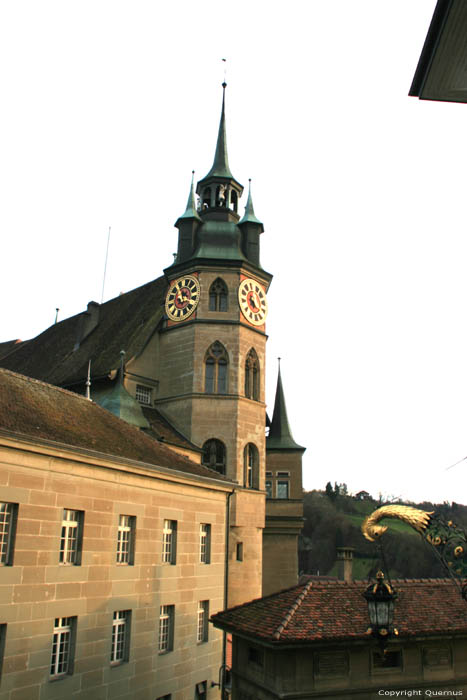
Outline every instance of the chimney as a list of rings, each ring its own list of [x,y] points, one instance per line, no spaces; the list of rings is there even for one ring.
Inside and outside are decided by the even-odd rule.
[[[352,547],[338,547],[337,550],[338,575],[338,579],[350,584],[353,580],[353,554],[356,548]]]
[[[97,326],[99,322],[100,310],[100,305],[94,301],[90,301],[87,306],[87,310],[83,312],[80,316],[77,327],[77,334],[75,344],[73,350],[76,351],[84,340]]]

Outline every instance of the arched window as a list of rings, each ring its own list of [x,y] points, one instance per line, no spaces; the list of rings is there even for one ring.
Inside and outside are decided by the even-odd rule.
[[[259,368],[259,362],[258,357],[253,347],[248,353],[245,364],[245,396],[254,400],[259,400],[260,373]]]
[[[249,443],[245,446],[244,453],[244,485],[248,488],[259,488],[259,454],[255,444]]]
[[[231,190],[231,197],[230,197],[232,208],[234,212],[237,212],[238,201],[237,194],[235,190]]]
[[[209,292],[209,311],[227,311],[228,293],[227,287],[223,280],[218,277],[211,285]]]
[[[224,444],[220,440],[214,439],[210,439],[204,443],[202,455],[202,464],[222,474],[225,474],[226,466],[226,449]]]
[[[202,199],[202,208],[205,209],[210,207],[211,205],[211,189],[212,188],[208,187],[204,189]]]
[[[205,393],[223,394],[227,393],[227,379],[228,357],[227,353],[224,347],[220,342],[216,341],[211,345],[206,354],[205,359]]]

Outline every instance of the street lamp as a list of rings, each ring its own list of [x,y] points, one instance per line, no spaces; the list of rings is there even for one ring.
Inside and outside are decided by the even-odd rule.
[[[367,601],[369,615],[371,626],[369,630],[383,643],[391,634],[397,635],[398,631],[392,625],[393,620],[394,606],[397,594],[389,583],[385,583],[383,571],[379,571],[376,575],[377,583],[371,583],[367,588],[363,595]]]

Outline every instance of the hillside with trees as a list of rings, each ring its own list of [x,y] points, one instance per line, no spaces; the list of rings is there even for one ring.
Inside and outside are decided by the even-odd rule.
[[[348,495],[346,485],[328,483],[324,492],[315,490],[304,494],[304,515],[305,521],[299,545],[299,566],[301,573],[336,576],[337,572],[336,558],[338,546],[354,546],[354,579],[366,579],[381,567],[381,556],[377,545],[366,540],[361,533],[360,527],[366,516],[388,502],[381,496],[376,500],[364,490],[355,496]],[[384,556],[392,578],[437,578],[446,576],[446,572],[437,559],[432,547],[414,530],[404,523],[396,520],[387,520],[388,530],[381,540]],[[391,504],[409,505],[425,511],[434,511],[446,521],[451,520],[467,533],[467,507],[456,503],[433,504],[429,502],[413,503],[390,499]]]

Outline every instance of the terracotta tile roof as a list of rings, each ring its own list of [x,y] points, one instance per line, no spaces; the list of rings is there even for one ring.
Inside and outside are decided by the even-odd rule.
[[[125,422],[86,398],[74,393],[0,368],[0,429],[17,433],[33,439],[38,438],[47,440],[70,447],[89,449],[111,456],[121,457],[143,462],[147,465],[160,466],[221,481],[227,481],[223,476],[179,454]]]
[[[75,348],[86,312],[76,315],[53,325],[35,338],[20,344],[2,359],[0,354],[0,365],[13,371],[57,385],[66,386],[82,381],[87,377],[88,359],[92,359],[91,372],[93,378],[104,376],[120,366],[120,350],[125,350],[126,354],[125,358],[126,362],[141,352],[162,318],[164,310],[163,302],[168,284],[163,276],[153,281],[127,293],[121,295],[101,305],[96,305],[99,315],[99,322],[92,332]]]
[[[214,624],[224,630],[273,643],[309,643],[365,639],[369,624],[367,604],[362,595],[368,585],[367,581],[347,583],[340,581],[318,582],[311,580],[306,583],[254,601],[218,613],[211,618]],[[463,600],[457,587],[448,579],[422,579],[418,580],[398,580],[392,582],[398,596],[395,607],[394,624],[399,630],[400,638],[418,635],[461,634],[467,635],[467,603]]]

